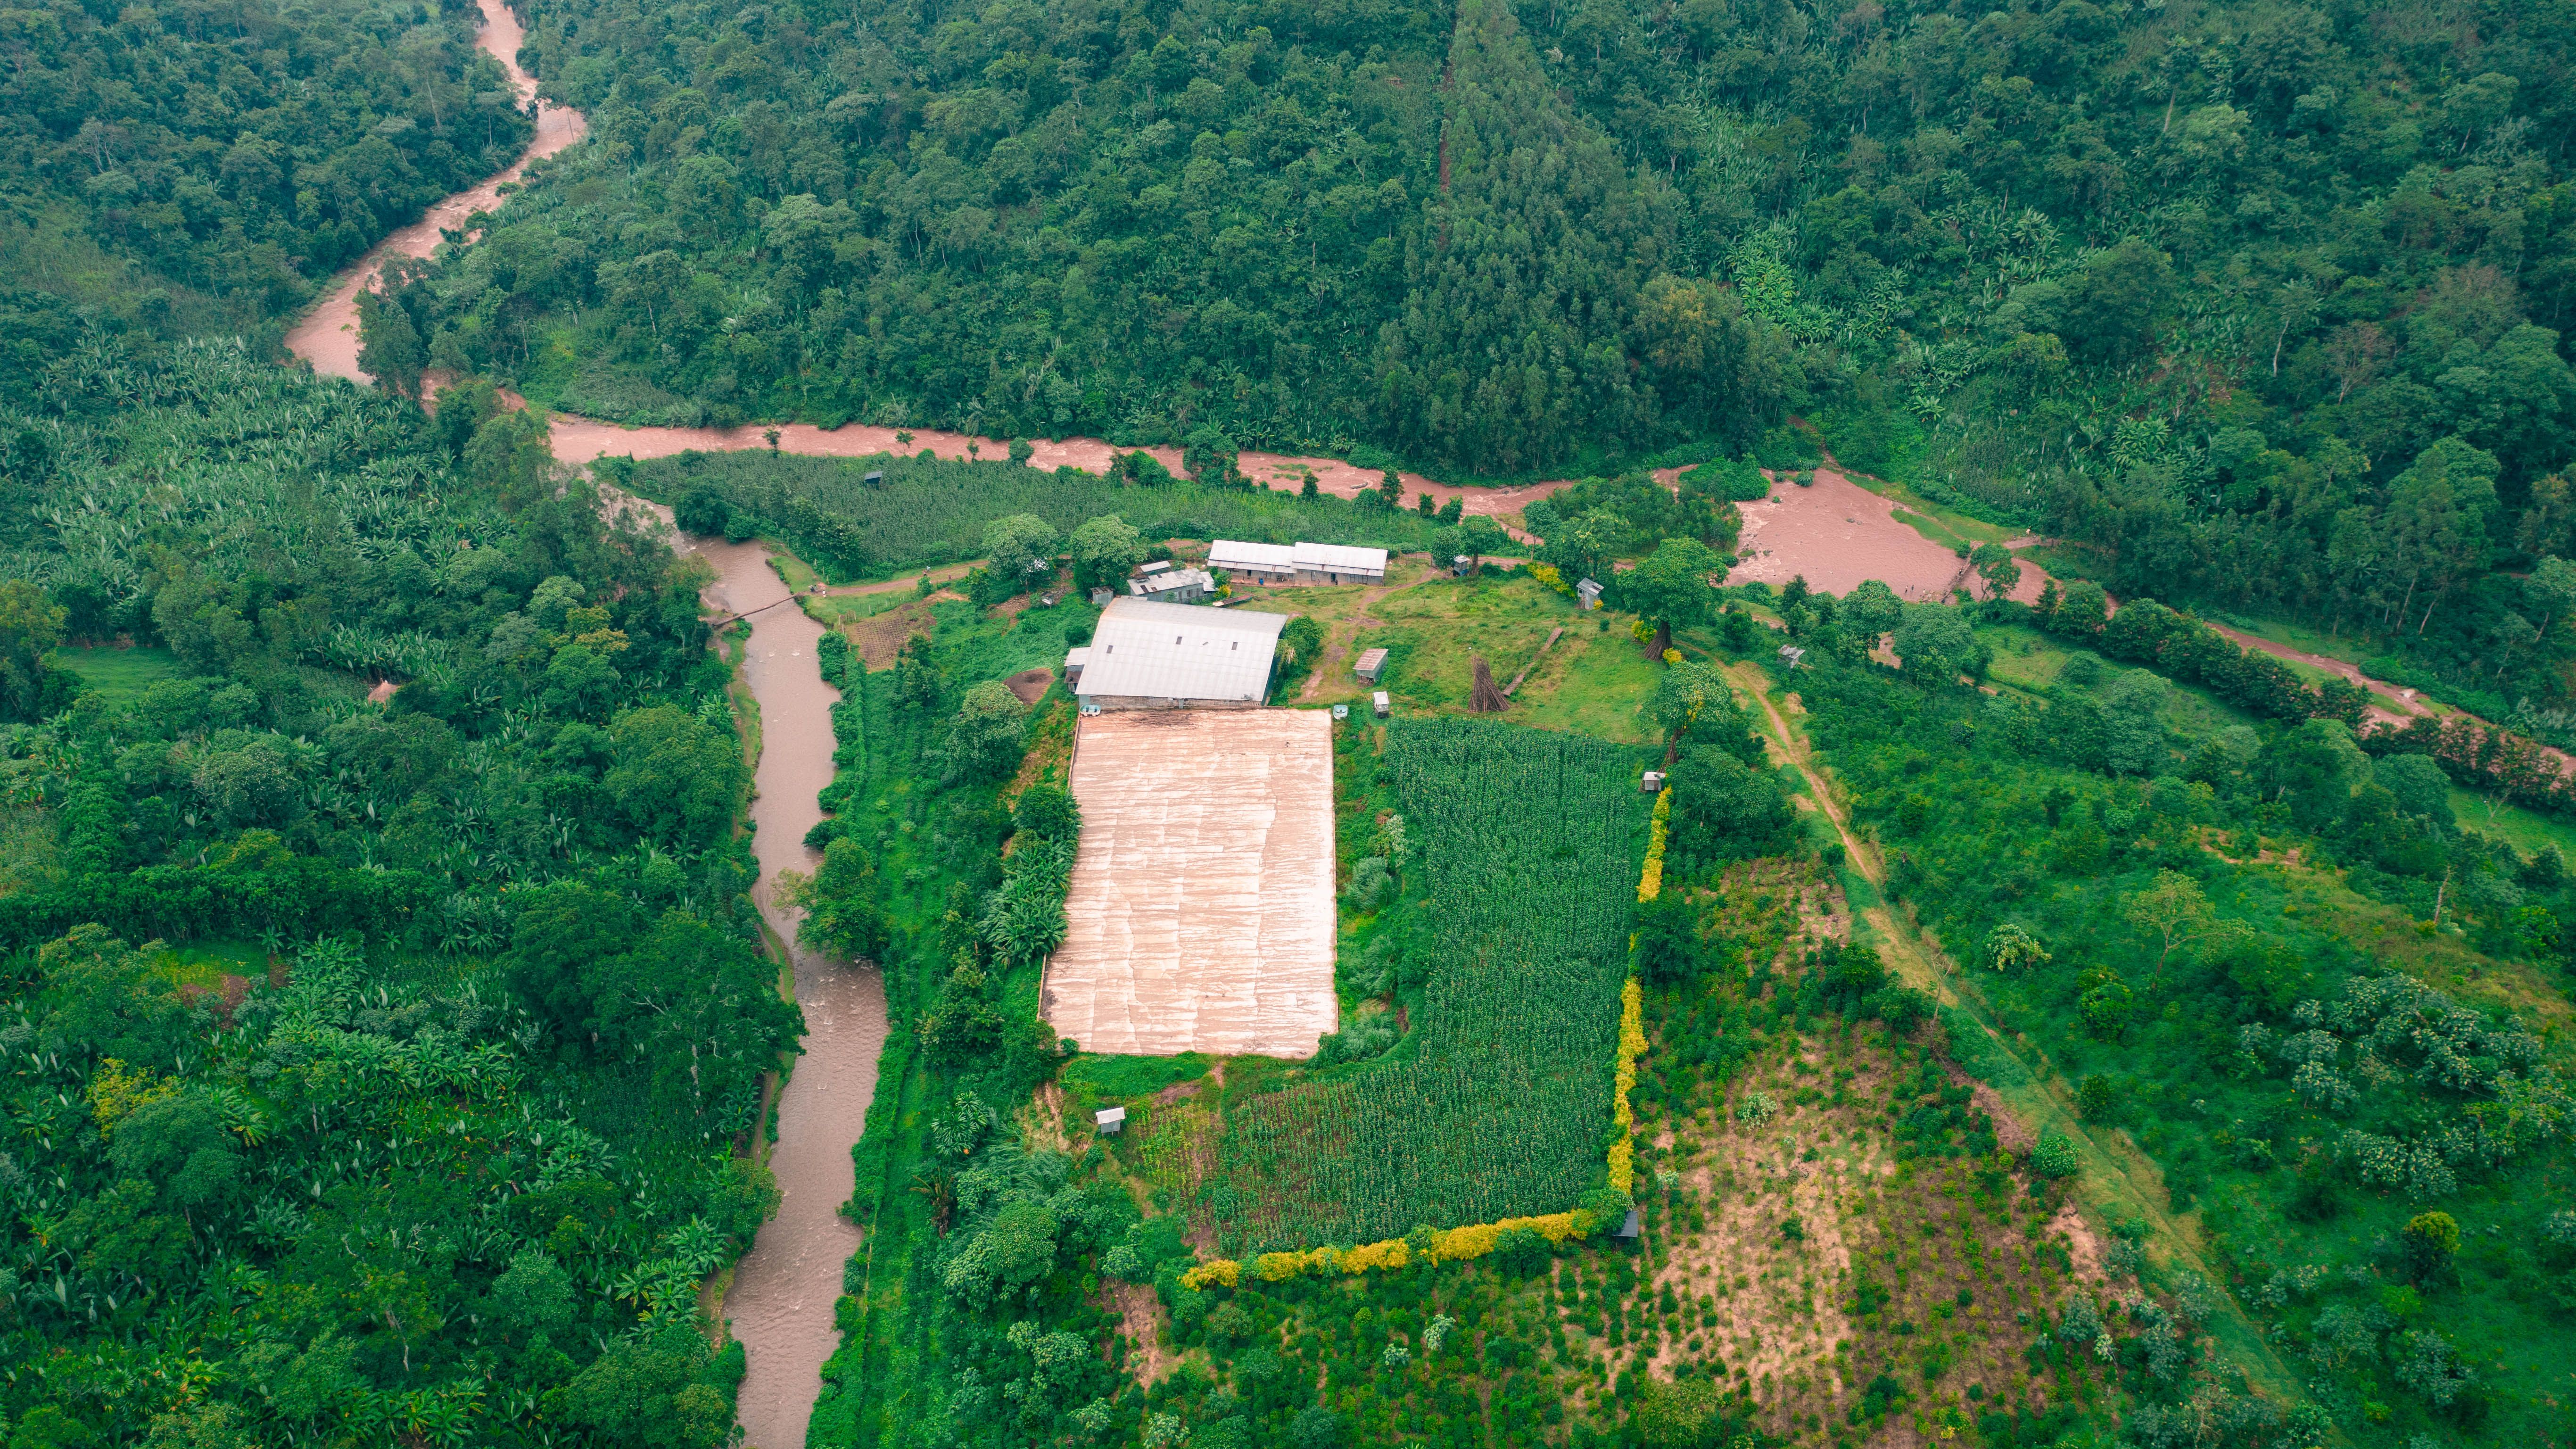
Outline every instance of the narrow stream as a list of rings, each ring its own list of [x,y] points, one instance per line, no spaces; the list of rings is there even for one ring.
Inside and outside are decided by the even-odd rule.
[[[779,1140],[769,1161],[784,1200],[738,1267],[723,1306],[734,1336],[746,1346],[748,1368],[739,1399],[739,1418],[753,1449],[801,1449],[820,1386],[819,1368],[838,1346],[834,1309],[845,1263],[858,1248],[862,1234],[838,1212],[855,1188],[852,1155],[875,1087],[878,1059],[888,1030],[881,974],[792,948],[797,996],[808,1031],[779,1105]],[[760,545],[681,537],[720,571],[704,595],[709,606],[727,615],[779,604],[754,615],[741,673],[759,706],[762,747],[755,777],[753,845],[762,873],[754,895],[773,930],[792,944],[796,920],[774,898],[780,869],[814,870],[819,858],[802,840],[822,815],[817,797],[834,775],[830,707],[840,696],[821,680],[815,648],[824,628],[793,604]]]
[[[769,1160],[783,1203],[739,1264],[722,1309],[748,1356],[738,1411],[750,1449],[801,1449],[820,1386],[819,1367],[839,1346],[834,1314],[845,1261],[859,1248],[861,1233],[838,1214],[855,1186],[851,1150],[861,1133],[887,1028],[880,973],[793,949],[797,921],[775,898],[779,870],[813,870],[819,861],[802,839],[821,814],[817,796],[833,775],[834,740],[829,711],[839,694],[820,679],[815,647],[823,628],[794,606],[760,546],[679,536],[676,546],[705,556],[720,576],[703,594],[708,607],[726,616],[781,603],[755,616],[741,673],[760,709],[763,746],[755,773],[754,850],[762,872],[754,896],[769,924],[791,946],[795,990],[808,1031],[779,1103],[779,1139]],[[586,119],[574,109],[547,107],[530,149],[508,168],[433,207],[420,222],[394,233],[336,278],[322,301],[287,334],[286,347],[323,374],[368,381],[357,365],[356,297],[388,256],[426,256],[471,213],[498,208],[500,187],[517,180],[531,161],[564,149],[587,133]],[[523,29],[501,0],[477,0],[485,20],[477,43],[499,60],[523,95],[534,87],[515,59]],[[558,432],[554,450],[566,462],[587,463],[600,452]]]

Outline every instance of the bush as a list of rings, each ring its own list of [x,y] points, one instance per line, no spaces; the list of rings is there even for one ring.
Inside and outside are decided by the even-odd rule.
[[[2031,1154],[2030,1164],[2033,1171],[2050,1180],[2061,1180],[2074,1175],[2079,1170],[2079,1158],[2072,1141],[2054,1128],[2044,1128]]]

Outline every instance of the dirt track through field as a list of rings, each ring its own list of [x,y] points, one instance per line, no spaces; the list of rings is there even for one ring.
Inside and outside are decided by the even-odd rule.
[[[2168,1200],[2156,1167],[2123,1136],[2096,1137],[2075,1114],[2071,1083],[2038,1045],[1996,1031],[1979,1004],[1962,997],[1951,979],[1956,969],[1936,940],[1919,928],[1910,911],[1886,900],[1883,860],[1874,845],[1854,830],[1831,775],[1771,696],[1772,680],[1759,666],[1743,662],[1725,667],[1731,679],[1762,710],[1770,749],[1800,772],[1815,806],[1835,830],[1852,868],[1881,896],[1879,902],[1857,913],[1872,926],[1890,969],[1946,1006],[1960,1008],[1986,1033],[1988,1048],[2020,1064],[2029,1081],[1995,1094],[2011,1110],[2017,1129],[2035,1138],[2040,1127],[2055,1127],[2076,1145],[2082,1164],[2082,1185],[2098,1207],[2116,1207],[2146,1222],[2153,1242],[2177,1267],[2198,1273],[2220,1291],[2224,1309],[2226,1346],[2273,1389],[2295,1398],[2302,1380],[2280,1357],[2227,1287],[2228,1279],[2203,1253],[2197,1221],[2183,1222],[2165,1210]],[[2078,1231],[2079,1251],[2099,1255],[2099,1244]]]

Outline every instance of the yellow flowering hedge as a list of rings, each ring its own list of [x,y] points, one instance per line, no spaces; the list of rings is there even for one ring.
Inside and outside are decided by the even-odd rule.
[[[1548,564],[1532,562],[1526,565],[1527,571],[1545,586],[1562,594],[1571,595],[1573,590],[1564,580],[1559,570]]]
[[[1622,1012],[1617,1061],[1613,1119],[1621,1135],[1609,1150],[1609,1184],[1624,1194],[1633,1191],[1633,1151],[1631,1137],[1635,1120],[1629,1097],[1637,1078],[1636,1062],[1648,1046],[1642,1027],[1642,992],[1640,983],[1632,976],[1622,986]]]
[[[1200,1264],[1181,1275],[1185,1287],[1238,1286],[1247,1267],[1253,1276],[1265,1282],[1280,1282],[1303,1275],[1362,1274],[1369,1270],[1398,1270],[1413,1261],[1415,1252],[1405,1239],[1391,1239],[1345,1250],[1327,1246],[1300,1252],[1275,1252],[1262,1255],[1247,1265],[1223,1258]],[[1515,1228],[1532,1228],[1553,1244],[1584,1236],[1591,1225],[1582,1213],[1572,1212],[1517,1218],[1435,1232],[1428,1260],[1436,1262],[1467,1261],[1493,1253],[1503,1233]]]
[[[1660,792],[1652,815],[1649,847],[1637,897],[1641,903],[1656,899],[1659,894],[1662,869],[1668,839],[1671,790],[1668,785]]]

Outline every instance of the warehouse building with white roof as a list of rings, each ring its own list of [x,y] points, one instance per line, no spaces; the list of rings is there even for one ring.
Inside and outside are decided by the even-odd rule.
[[[1091,642],[1068,657],[1068,674],[1079,668],[1073,689],[1085,710],[1253,708],[1265,702],[1277,643],[1288,616],[1157,602],[1130,596],[1116,598],[1102,611]]]
[[[1207,565],[1249,582],[1276,585],[1382,584],[1385,580],[1389,555],[1386,549],[1300,542],[1288,546],[1218,539],[1211,544]]]

